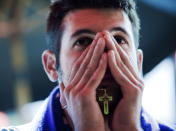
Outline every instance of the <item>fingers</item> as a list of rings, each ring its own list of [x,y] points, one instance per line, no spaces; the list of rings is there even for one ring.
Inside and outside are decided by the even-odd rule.
[[[113,51],[109,51],[108,54],[108,63],[110,67],[110,69],[115,80],[120,84],[123,95],[123,99],[124,98],[127,100],[131,101],[135,101],[138,96],[141,96],[142,92],[143,86],[142,87],[138,85],[138,86],[133,83],[129,78],[129,76],[125,75],[121,69],[116,63],[116,61],[115,56]]]
[[[112,50],[108,52],[108,61],[110,68],[111,71],[113,76],[114,76],[114,79],[120,84],[122,88],[122,92],[127,92],[128,88],[127,90],[127,87],[132,87],[133,85],[127,77],[116,63],[116,60],[114,50],[113,52]]]
[[[120,55],[122,60],[124,63],[129,69],[136,78],[138,78],[137,75],[137,73],[134,67],[133,67],[131,62],[127,54],[123,49],[116,41],[114,38],[115,37],[111,37],[113,41],[115,44],[115,46],[117,50],[117,53],[118,51]]]
[[[71,91],[73,96],[73,94],[76,95],[79,91],[77,90],[83,89],[86,84],[91,78],[94,73],[97,69],[99,67],[100,59],[101,59],[107,56],[102,57],[105,47],[105,42],[104,38],[101,38],[101,34],[98,34],[95,39],[89,48],[83,52],[83,53],[80,57],[78,61],[76,61],[74,67],[72,68],[72,72],[70,76],[70,79],[72,79],[70,83],[65,90],[65,93],[68,99],[69,99],[70,93]],[[107,64],[107,59],[105,64],[106,66]],[[98,73],[100,73],[105,72],[105,69],[104,71]]]
[[[143,84],[143,82],[138,74],[138,71],[136,71],[135,63],[132,63],[129,58],[129,57],[122,47],[118,44],[114,38],[115,37],[111,37],[114,43],[115,43],[115,48],[116,46],[117,51],[119,54],[121,58],[123,64],[121,65],[124,65],[125,71],[126,69],[128,76],[129,74],[130,80],[131,80],[137,85],[141,86],[142,88],[143,86],[142,82]]]
[[[89,46],[88,49],[87,47],[78,59],[77,59],[72,68],[71,71],[69,78],[69,82],[71,82],[71,81],[75,75],[80,66],[82,62],[89,50]]]
[[[94,73],[91,78],[88,82],[85,87],[86,88],[96,89],[99,85],[103,78],[105,74],[107,66],[107,54],[105,53],[104,52],[99,63],[98,67]]]
[[[93,53],[93,55],[89,64],[87,68],[93,71],[97,68],[99,61],[104,51],[105,47],[105,42],[103,38],[100,38],[97,43],[97,44]]]
[[[75,75],[73,78],[74,79],[70,82],[74,85],[76,85],[78,83],[82,76],[85,71],[86,66],[87,66],[92,56],[95,46],[95,41],[90,47],[89,51],[88,52],[83,60],[83,62],[82,60],[80,66]]]
[[[99,37],[101,37],[101,35],[102,34],[98,33],[95,38],[93,42],[86,50],[89,50],[84,52],[86,55],[83,54],[83,57],[79,60],[77,61],[73,67],[73,71],[71,72],[74,72],[70,74],[72,74],[70,80],[70,81],[72,84],[73,85],[77,84],[81,78],[83,74],[85,71],[85,69],[90,61],[90,60],[92,56],[96,45]]]
[[[141,83],[142,83],[142,81],[137,74],[136,70],[135,72],[134,63],[133,66],[127,54],[123,49],[116,41],[108,32],[103,33],[106,35],[104,36],[106,40],[108,49],[110,49],[114,51],[116,62],[117,64],[121,69],[126,76],[128,76],[131,81],[136,85],[143,86]]]
[[[85,70],[84,75],[83,73],[82,77],[77,86],[79,87],[77,88],[82,87],[83,87],[92,76],[92,75],[95,71],[97,67],[101,57],[104,51],[105,47],[105,42],[103,38],[100,38],[97,43],[91,59],[89,63],[86,68],[82,69]]]
[[[106,71],[107,65],[107,57],[106,53],[103,53],[105,48],[105,41],[103,38],[99,38],[97,43],[95,43],[95,47],[93,46],[88,50],[86,55],[81,64],[81,65],[77,71],[70,84],[65,88],[64,88],[62,84],[60,85],[62,94],[64,94],[67,103],[68,103],[74,99],[72,98],[80,98],[80,96],[85,96],[86,93],[88,99],[91,94],[92,95],[96,94],[96,91],[94,90],[89,90],[91,89],[96,89],[102,80],[104,75]],[[88,89],[89,91],[91,92],[87,93]],[[96,100],[95,98],[90,98]],[[80,94],[84,94],[84,95],[80,95]],[[87,99],[85,97],[83,98]]]

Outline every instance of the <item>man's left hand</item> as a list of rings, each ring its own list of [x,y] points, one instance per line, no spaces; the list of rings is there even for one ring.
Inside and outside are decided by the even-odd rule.
[[[105,38],[108,50],[108,64],[111,70],[113,76],[118,84],[120,84],[123,96],[116,108],[113,115],[112,120],[112,122],[110,126],[113,131],[137,131],[141,130],[140,121],[141,104],[142,94],[144,86],[143,81],[141,78],[140,73],[136,71],[135,67],[130,60],[129,56],[126,52],[116,41],[108,32],[105,32],[104,38]]]

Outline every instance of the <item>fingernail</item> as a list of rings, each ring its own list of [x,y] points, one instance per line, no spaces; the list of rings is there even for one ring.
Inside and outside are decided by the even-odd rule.
[[[103,34],[107,34],[108,32],[108,30],[103,30]]]
[[[103,37],[106,39],[109,39],[109,35],[107,34],[106,33]]]
[[[98,32],[95,37],[95,40],[99,38],[97,37],[100,37],[101,33],[99,32]]]
[[[105,42],[103,38],[99,38],[97,44],[103,44]]]

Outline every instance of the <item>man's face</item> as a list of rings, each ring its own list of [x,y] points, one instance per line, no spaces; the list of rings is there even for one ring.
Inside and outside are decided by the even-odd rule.
[[[85,50],[91,45],[95,37],[98,32],[103,33],[101,34],[108,33],[112,37],[114,37],[117,42],[124,50],[128,56],[135,70],[139,73],[138,68],[139,67],[137,63],[142,63],[138,62],[139,56],[137,59],[136,51],[135,42],[132,29],[132,26],[127,15],[123,11],[119,10],[113,10],[87,9],[83,9],[81,10],[77,10],[66,15],[63,21],[64,30],[63,35],[61,40],[60,57],[60,68],[62,72],[62,79],[65,86],[69,85],[71,73],[74,65],[80,57]],[[97,89],[97,100],[106,93],[101,89],[105,89],[108,95],[108,96],[112,96],[113,101],[109,102],[109,110],[111,114],[122,97],[121,90],[119,85],[113,77],[108,65],[105,75]],[[99,101],[98,102],[103,111],[103,103]],[[107,52],[109,50],[105,43],[105,51]],[[82,65],[81,61],[79,64]]]
[[[63,74],[62,78],[64,83],[66,86],[69,84],[68,82],[71,70],[74,63],[80,57],[83,52],[91,43],[95,36],[98,32],[108,31],[112,37],[113,36],[117,41],[123,42],[120,45],[126,52],[129,56],[131,61],[137,70],[136,48],[135,47],[134,38],[131,24],[128,17],[123,11],[119,10],[112,9],[112,10],[89,9],[88,9],[84,9],[80,10],[77,10],[66,15],[66,16],[63,22],[65,27],[61,41],[60,60],[60,66]],[[107,76],[107,79],[106,78],[101,82],[108,83],[108,82],[106,81],[112,81],[112,79],[108,79],[112,76],[109,76],[109,70],[107,67],[107,72],[105,76]],[[109,83],[113,83],[114,82],[110,82]]]
[[[105,41],[103,50],[97,53],[98,54],[103,51],[107,53],[112,49],[110,46],[118,46],[114,44],[117,44],[121,47],[129,59],[131,64],[134,68],[135,72],[139,72],[141,68],[142,62],[142,57],[138,57],[143,53],[138,53],[135,46],[135,42],[132,29],[132,26],[128,17],[123,11],[119,10],[111,9],[106,10],[94,9],[83,9],[79,10],[76,10],[67,14],[64,19],[62,25],[64,27],[63,34],[61,39],[60,58],[59,57],[60,63],[60,67],[62,74],[55,69],[56,60],[54,54],[49,51],[44,51],[42,59],[43,59],[43,63],[45,70],[49,77],[52,81],[56,81],[58,79],[58,75],[62,75],[62,80],[66,88],[70,84],[70,80],[75,71],[75,62],[79,68],[86,63],[82,64],[84,60],[78,59],[85,55],[85,52],[90,49],[90,45],[95,45],[91,43],[95,38],[95,37],[98,32],[99,36],[97,37],[102,37]],[[121,89],[118,82],[117,83],[111,72],[111,69],[108,64],[105,74],[98,87],[96,93],[97,99],[105,94],[105,89],[108,96],[112,96],[113,101],[111,101],[109,107],[110,112],[114,112],[113,111],[121,98],[122,98]],[[113,38],[113,42],[110,42],[111,44],[105,40],[105,36],[108,36],[109,38]],[[102,110],[103,106],[101,100],[98,102]],[[97,54],[94,51],[93,54]],[[98,43],[93,42],[97,45]],[[89,54],[91,53],[86,53]],[[79,60],[79,64],[78,61]]]

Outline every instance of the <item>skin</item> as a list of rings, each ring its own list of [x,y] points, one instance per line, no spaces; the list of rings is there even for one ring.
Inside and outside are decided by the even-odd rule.
[[[68,119],[73,130],[82,131],[103,131],[107,130],[118,131],[137,131],[141,130],[140,123],[140,115],[142,94],[144,86],[141,76],[142,64],[143,56],[141,50],[135,48],[135,43],[131,24],[126,14],[120,10],[113,10],[83,9],[81,10],[77,10],[66,15],[63,22],[65,28],[63,34],[61,44],[60,58],[61,68],[63,73],[62,77],[63,81],[60,85],[61,89],[61,93],[60,102],[63,107],[67,104],[65,111]],[[123,95],[110,118],[105,118],[102,113],[98,103],[96,100],[96,90],[103,82],[108,68],[109,68],[115,83],[119,85]],[[56,68],[56,58],[52,51],[47,50],[43,52],[42,59],[45,71],[52,82],[53,81],[57,81],[59,74]],[[81,37],[85,37],[85,36],[93,39],[93,41],[88,44],[80,44],[80,42],[75,43],[75,41]],[[82,33],[76,36],[72,35],[80,29],[88,29],[95,33]],[[119,30],[111,30],[117,26]],[[116,95],[120,92],[116,92],[112,95]]]

